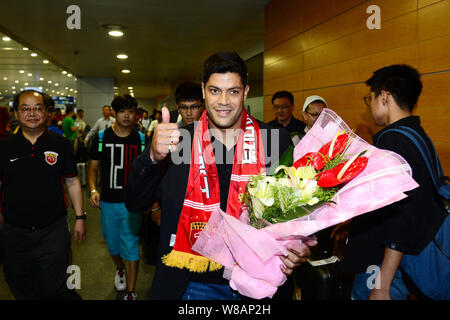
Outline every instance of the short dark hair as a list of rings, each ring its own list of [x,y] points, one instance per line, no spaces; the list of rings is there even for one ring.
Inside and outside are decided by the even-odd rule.
[[[125,95],[116,96],[113,100],[111,104],[112,107],[115,112],[117,112],[123,109],[130,109],[137,108],[138,104],[136,99],[131,96],[127,94]]]
[[[77,113],[84,112],[84,110],[82,109],[77,109]]]
[[[292,106],[294,103],[294,97],[292,93],[287,91],[277,91],[273,96],[271,102],[273,103],[275,99],[281,98],[285,98],[289,99],[289,100]]]
[[[73,111],[74,111],[74,108],[71,106],[67,106],[65,110],[65,114],[67,115]]]
[[[203,102],[203,98],[202,89],[200,84],[187,82],[178,86],[175,92],[176,103],[177,105],[182,101],[193,101],[198,100],[202,102]]]
[[[54,109],[55,105],[55,103],[52,97],[49,95],[45,93],[43,93],[44,101],[44,103],[48,109]]]
[[[370,87],[371,91],[376,93],[377,97],[382,89],[392,94],[394,100],[401,109],[412,111],[416,105],[422,90],[422,84],[419,72],[414,68],[408,65],[393,65],[385,67],[376,70],[371,77],[364,83]]]
[[[41,95],[42,98],[45,106],[46,108],[48,107],[47,100],[44,93],[41,92],[36,90],[31,90],[24,90],[20,92],[14,96],[13,106],[16,111],[19,105],[19,100],[21,95],[27,93],[36,93],[40,95]]]
[[[247,85],[248,77],[248,71],[244,61],[237,53],[233,52],[222,52],[211,55],[205,62],[204,65],[204,70],[203,81],[205,85],[213,73],[238,73],[240,76],[242,84],[245,86]]]

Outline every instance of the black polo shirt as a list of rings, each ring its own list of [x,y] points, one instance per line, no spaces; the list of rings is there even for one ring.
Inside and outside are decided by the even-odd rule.
[[[67,139],[53,132],[45,130],[43,134],[39,137],[34,145],[24,137],[21,131],[14,135],[0,141],[0,174],[2,197],[2,212],[7,223],[20,228],[42,228],[51,224],[60,218],[67,214],[67,203],[63,189],[64,178],[77,176],[77,168],[71,144]]]
[[[284,126],[275,119],[268,123],[270,125],[276,128],[284,128],[288,131],[291,136],[294,134],[299,133],[303,133],[306,126],[307,125],[303,122],[299,120],[294,117],[293,116],[290,122],[287,126]]]

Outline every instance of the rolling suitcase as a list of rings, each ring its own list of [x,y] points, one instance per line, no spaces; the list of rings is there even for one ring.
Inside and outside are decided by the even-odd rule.
[[[343,269],[341,261],[337,257],[332,254],[333,243],[329,238],[330,230],[325,229],[317,235],[319,240],[316,248],[312,248],[312,252],[311,256],[306,263],[301,264],[294,272],[296,284],[300,288],[301,300],[351,300],[352,278],[352,274]]]

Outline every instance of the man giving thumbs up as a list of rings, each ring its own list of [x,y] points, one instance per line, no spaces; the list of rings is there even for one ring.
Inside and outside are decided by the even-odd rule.
[[[126,190],[126,205],[130,211],[139,212],[147,210],[155,200],[159,200],[161,207],[160,253],[161,257],[157,265],[151,295],[153,299],[225,299],[229,300],[242,298],[237,292],[231,289],[227,280],[223,278],[223,267],[193,251],[192,247],[208,220],[213,209],[219,207],[228,214],[239,217],[242,209],[242,197],[249,174],[258,174],[277,161],[291,143],[288,132],[282,129],[276,129],[256,120],[246,113],[244,105],[249,89],[247,82],[247,68],[244,62],[236,53],[225,52],[212,55],[205,61],[202,88],[206,109],[198,121],[180,129],[188,131],[191,144],[186,143],[180,144],[180,132],[176,124],[168,123],[169,114],[167,109],[163,109],[163,122],[158,125],[151,146],[135,159]],[[288,256],[282,258],[282,270],[288,275],[310,255],[309,248],[305,246],[301,252],[291,251]],[[281,286],[275,296],[291,299],[293,286],[292,281],[286,281],[285,285]],[[177,149],[187,161],[177,165],[168,154]],[[189,140],[186,136],[183,131],[183,139]]]

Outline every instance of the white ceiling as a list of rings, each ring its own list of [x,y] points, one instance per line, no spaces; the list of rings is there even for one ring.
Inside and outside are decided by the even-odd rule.
[[[270,0],[168,0],[164,1],[148,0],[19,0],[2,0],[2,17],[0,21],[0,31],[14,39],[8,43],[0,40],[0,90],[2,94],[13,86],[12,79],[19,80],[22,84],[29,78],[34,79],[33,86],[40,84],[39,78],[44,77],[44,90],[51,86],[46,82],[50,79],[55,90],[54,82],[59,83],[59,88],[75,88],[75,77],[113,77],[120,93],[128,92],[128,87],[133,86],[135,98],[153,98],[162,94],[169,94],[172,86],[182,81],[199,79],[202,74],[202,66],[205,59],[212,53],[222,51],[237,51],[245,60],[263,51],[264,35],[264,7]],[[70,15],[66,13],[67,7],[73,4],[79,5],[81,12],[81,30],[69,30],[66,25],[66,21]],[[107,30],[101,27],[105,24],[118,24],[126,26],[125,36],[119,40],[107,36]],[[117,59],[116,55],[121,52],[128,54],[128,60],[122,61]],[[61,73],[64,69],[74,75],[70,78]],[[52,62],[48,66],[42,63],[44,56]],[[120,72],[124,68],[129,68],[132,72],[127,75]],[[35,58],[30,56],[30,52],[36,52],[40,55]],[[19,74],[18,70],[25,70],[25,74]],[[31,77],[26,76],[28,72],[33,73]],[[23,51],[24,46],[30,50]],[[5,46],[12,50],[4,50]]]

